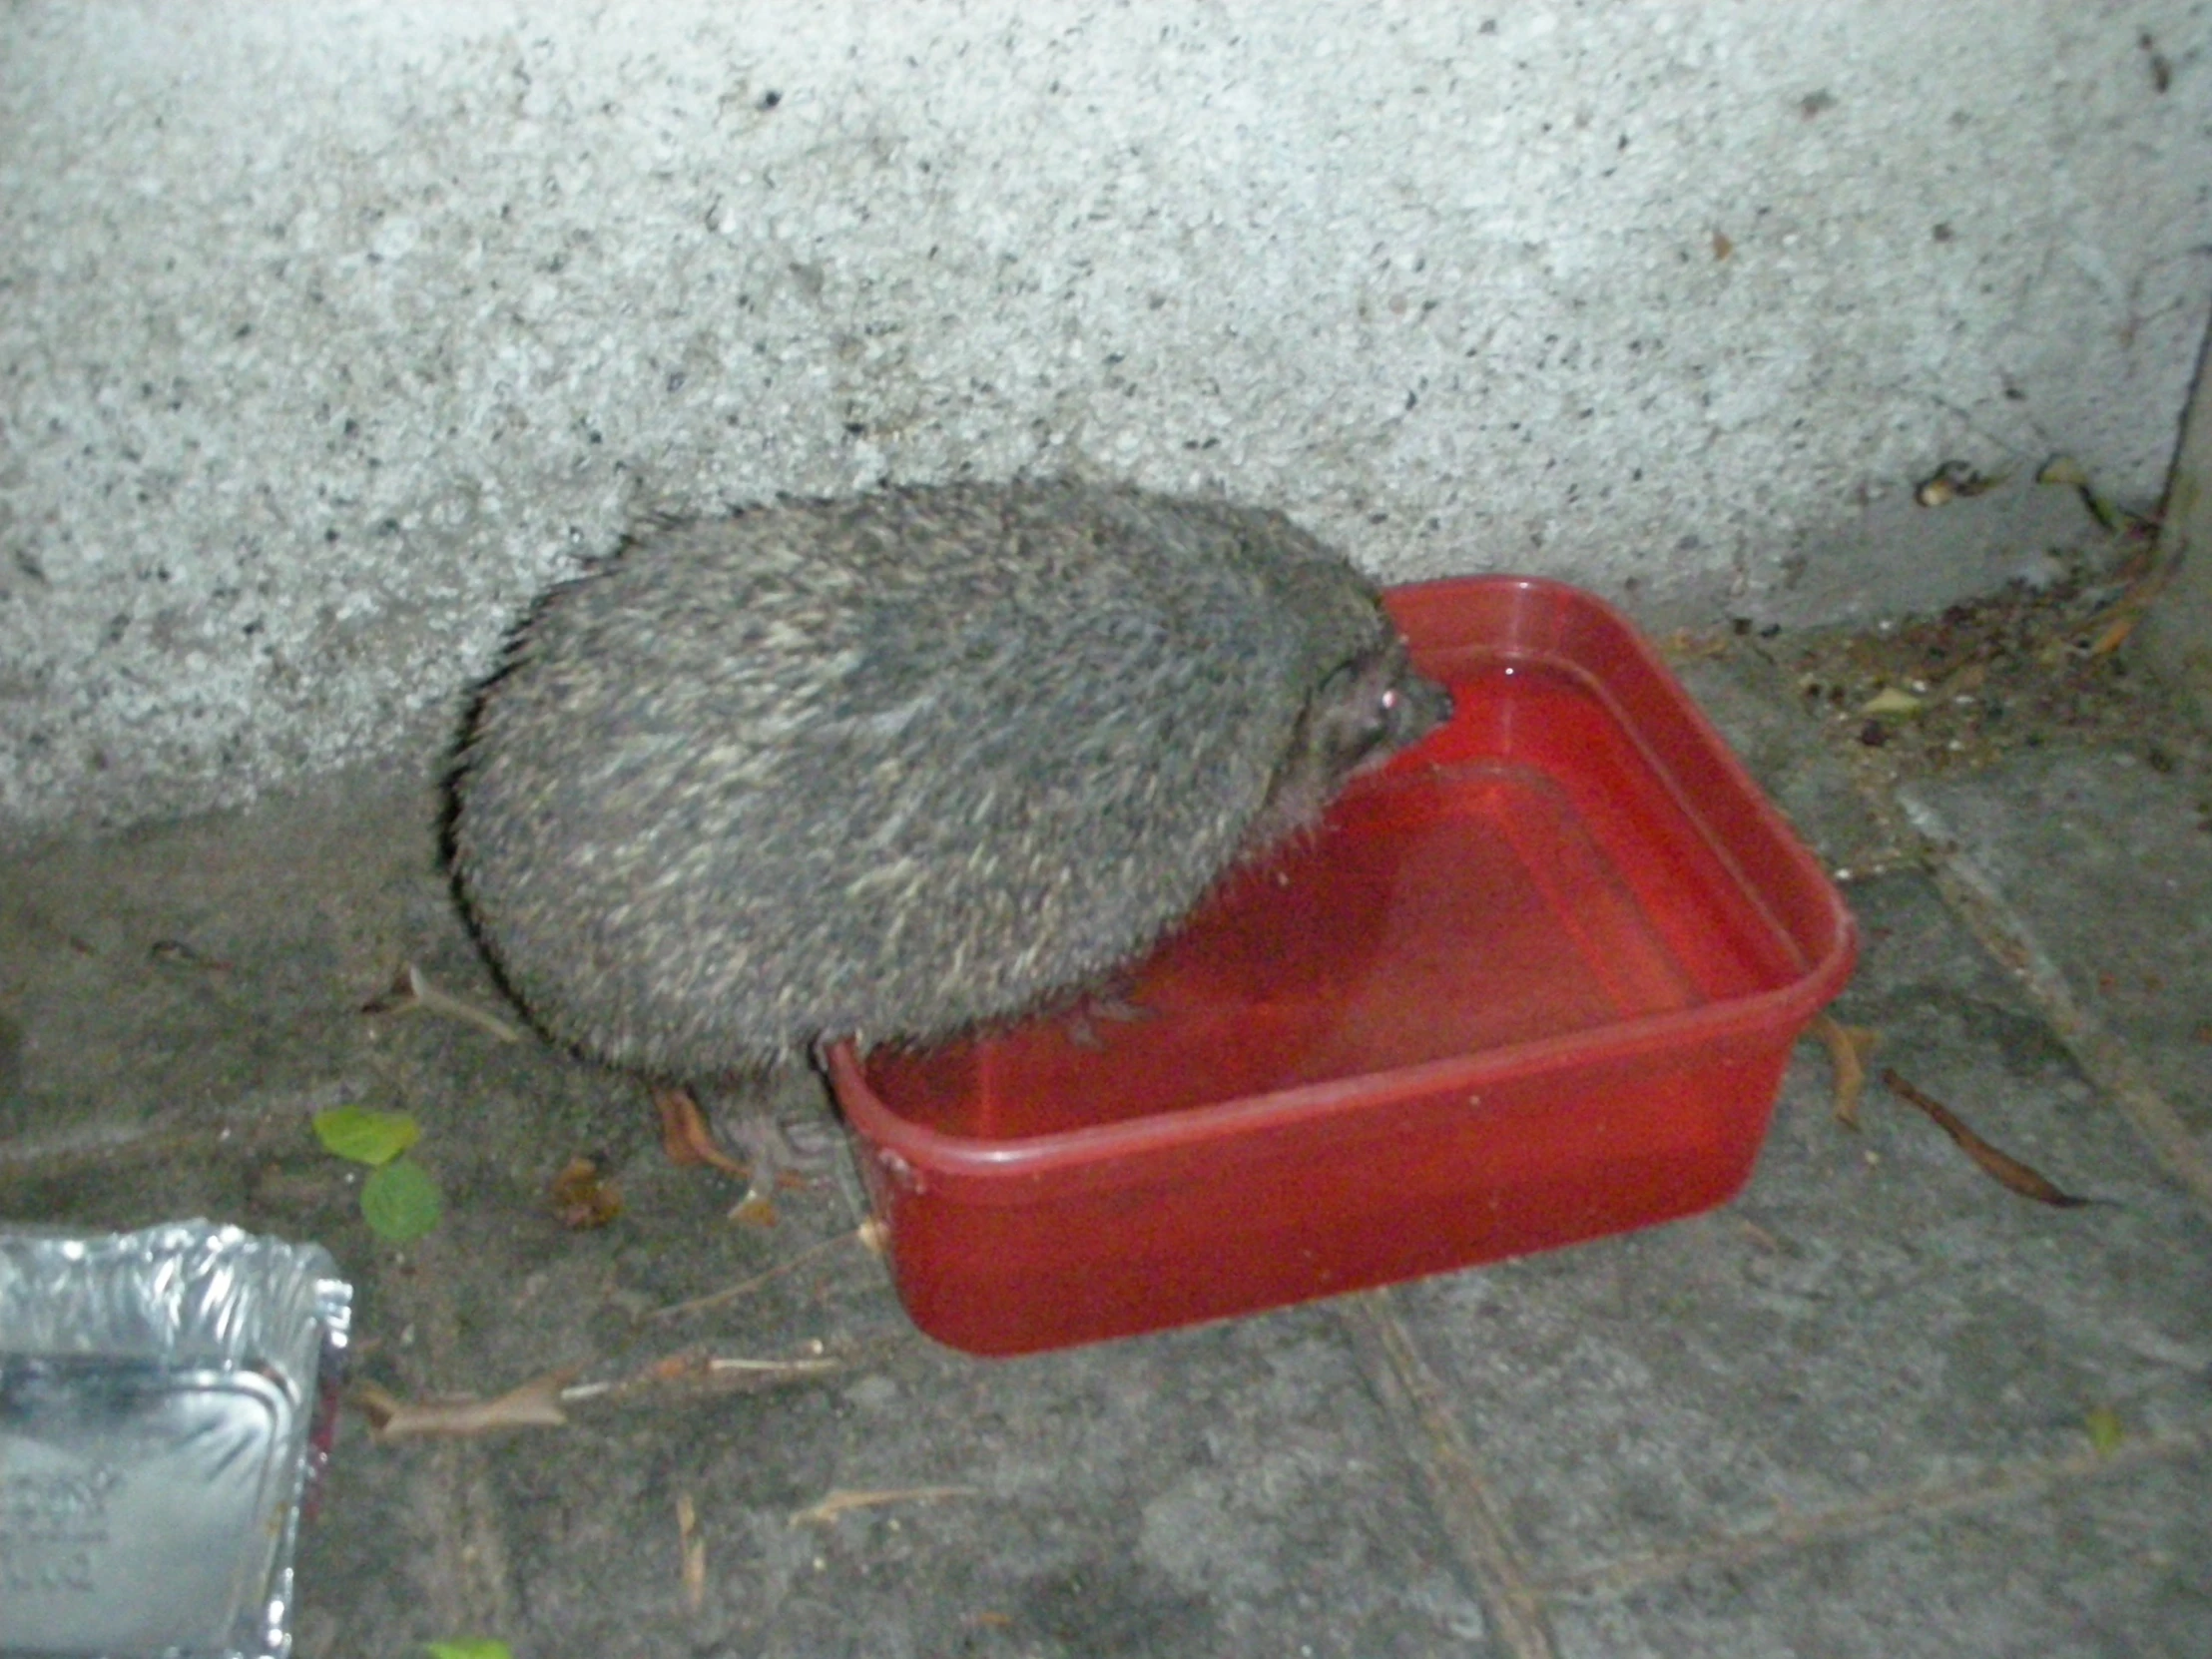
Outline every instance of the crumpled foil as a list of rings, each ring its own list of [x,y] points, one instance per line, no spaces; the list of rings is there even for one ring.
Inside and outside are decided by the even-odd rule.
[[[99,1238],[0,1231],[0,1654],[125,1659],[282,1659],[289,1653],[293,1552],[299,1516],[329,1448],[352,1296],[328,1252],[195,1220]]]

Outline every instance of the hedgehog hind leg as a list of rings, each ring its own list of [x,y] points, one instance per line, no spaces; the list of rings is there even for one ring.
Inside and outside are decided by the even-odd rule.
[[[828,1167],[832,1149],[827,1113],[806,1112],[787,1122],[781,1111],[780,1074],[771,1072],[719,1080],[714,1084],[656,1086],[652,1096],[661,1120],[664,1151],[678,1165],[704,1164],[747,1181],[747,1193],[732,1213],[736,1219],[771,1226],[777,1218],[774,1196],[780,1187],[805,1185],[809,1176]]]
[[[660,1122],[663,1151],[671,1163],[686,1167],[707,1165],[739,1178],[749,1178],[750,1171],[719,1144],[693,1091],[683,1086],[655,1086],[650,1093]]]

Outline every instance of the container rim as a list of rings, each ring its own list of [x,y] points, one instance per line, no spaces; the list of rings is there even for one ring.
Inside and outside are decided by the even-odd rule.
[[[1520,613],[1579,611],[1602,627],[1612,649],[1627,652],[1701,749],[1701,760],[1717,768],[1784,867],[1761,884],[1745,881],[1746,890],[1772,915],[1771,893],[1785,884],[1816,900],[1817,920],[1800,931],[1772,918],[1778,936],[1790,941],[1805,966],[1795,979],[1767,990],[1460,1055],[1095,1125],[1010,1138],[953,1135],[898,1115],[868,1084],[859,1048],[849,1037],[820,1044],[820,1054],[850,1126],[877,1149],[938,1175],[995,1178],[1048,1174],[1109,1158],[1181,1149],[1251,1131],[1339,1115],[1355,1119],[1387,1112],[1412,1096],[1450,1091],[1481,1092],[1530,1075],[1731,1043],[1751,1035],[1788,1044],[1842,988],[1857,961],[1857,921],[1816,857],[1635,625],[1607,601],[1571,584],[1539,576],[1492,574],[1436,579],[1387,588],[1383,600],[1394,616],[1416,608],[1427,597],[1485,589],[1515,595]],[[1629,726],[1630,735],[1712,846],[1740,876],[1742,869],[1668,764]],[[1576,666],[1563,651],[1518,638],[1483,643],[1501,654]]]
[[[863,1059],[849,1038],[828,1045],[823,1056],[850,1125],[872,1144],[915,1166],[948,1175],[1040,1175],[1113,1157],[1186,1149],[1197,1143],[1339,1115],[1350,1119],[1384,1113],[1413,1097],[1451,1092],[1477,1095],[1529,1077],[1602,1061],[1609,1064],[1728,1044],[1745,1036],[1786,1036],[1793,1042],[1813,1015],[1840,991],[1856,960],[1856,925],[1845,911],[1839,937],[1811,974],[1767,992],[1457,1056],[1047,1134],[1004,1138],[952,1135],[898,1115],[867,1083]]]

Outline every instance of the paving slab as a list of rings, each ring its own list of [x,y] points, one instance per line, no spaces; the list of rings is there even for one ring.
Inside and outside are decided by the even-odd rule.
[[[732,1225],[727,1184],[664,1163],[636,1085],[462,1020],[360,1011],[405,961],[480,1008],[502,1011],[437,869],[434,796],[418,777],[356,774],[259,809],[0,855],[0,1219],[110,1229],[199,1214],[329,1246],[360,1288],[357,1375],[411,1400],[574,1373],[566,1427],[379,1445],[350,1413],[299,1561],[303,1659],[406,1652],[424,1639],[481,1632],[541,1654],[1459,1655],[2187,1653],[2206,1616],[2212,1513],[2201,1500],[2212,1429],[2212,1220],[2077,1063],[2081,1046],[1945,901],[1940,870],[1855,883],[1866,948],[1839,1015],[1884,1033],[1879,1058],[2091,1206],[2049,1210],[1995,1186],[1926,1119],[1875,1089],[1856,1135],[1834,1124],[1825,1056],[1802,1047],[1750,1188],[1722,1211],[1641,1235],[1255,1320],[1012,1362],[971,1361],[915,1334],[864,1247],[850,1171],[787,1197],[775,1230]],[[2187,785],[2110,759],[2051,757],[2024,771],[1948,781],[1922,797],[2175,1097],[2194,1104],[2202,898]],[[1748,647],[1684,671],[1718,724],[1831,862],[1859,861],[1889,833],[1764,658]],[[411,1111],[449,1210],[436,1232],[403,1250],[376,1241],[357,1214],[357,1174],[318,1149],[312,1113],[349,1102]],[[573,1232],[553,1214],[546,1183],[572,1155],[593,1155],[626,1204],[607,1228]],[[814,1511],[851,1492],[897,1495]]]
[[[1827,1659],[1833,1655],[1880,1654],[1896,1659],[1956,1659],[1960,1655],[2062,1655],[2069,1659],[2202,1659],[2212,1625],[2212,1533],[2203,1496],[2212,1477],[2212,1455],[2160,1450],[2139,1459],[2116,1453],[2094,1468],[2068,1464],[2051,1482],[1897,1525],[1808,1540],[1788,1552],[1754,1560],[1703,1560],[1619,1594],[1584,1593],[1561,1598],[1555,1617],[1560,1659]]]
[[[1888,832],[1880,824],[1851,775],[1822,736],[1820,724],[1808,717],[1788,672],[1757,638],[1738,638],[1718,656],[1695,657],[1674,664],[1674,672],[1772,802],[1789,818],[1800,835],[1830,869],[1855,867],[1888,851]]]
[[[2153,765],[2134,750],[2052,750],[2019,754],[1999,772],[1916,784],[1907,793],[1936,836],[1962,844],[2049,956],[2071,990],[2126,1042],[2203,1147],[2212,1153],[2212,796],[2201,779]]]
[[[665,1163],[640,1089],[529,1040],[509,1044],[461,1020],[359,1011],[403,959],[488,1010],[500,1006],[436,875],[434,824],[416,791],[359,795],[46,849],[12,866],[5,962],[18,1059],[0,1108],[0,1220],[111,1230],[197,1215],[327,1245],[358,1287],[355,1374],[406,1399],[496,1392],[558,1369],[632,1389],[572,1403],[569,1425],[456,1442],[375,1443],[349,1414],[298,1563],[301,1655],[396,1653],[469,1630],[502,1635],[521,1653],[1412,1655],[1491,1652],[1482,1605],[1341,1319],[1325,1308],[1026,1361],[981,1363],[915,1334],[855,1230],[860,1217],[849,1169],[784,1199],[775,1229],[732,1224],[728,1183]],[[376,1241],[357,1212],[357,1172],[322,1153],[309,1128],[314,1111],[345,1102],[412,1111],[448,1210],[432,1235],[402,1250]],[[610,1227],[572,1232],[547,1202],[548,1177],[575,1153],[596,1155],[626,1204]],[[838,1492],[905,1492],[809,1521],[796,1517]],[[702,1569],[688,1590],[678,1499],[688,1502]],[[750,1284],[745,1294],[669,1319],[676,1306]]]
[[[1582,1607],[1577,1629],[1606,1629],[1605,1585],[1673,1581],[1672,1562],[1802,1576],[1796,1539],[1834,1529],[1873,1531],[1979,1492],[1996,1501],[2020,1482],[2063,1484],[2090,1446],[2089,1415],[2100,1410],[2179,1457],[2196,1455],[2212,1425],[2212,1225],[2077,1073],[2067,1053],[1921,876],[1907,874],[1854,889],[1867,950],[1839,1014],[1882,1031],[1880,1056],[2008,1151],[2097,1203],[2066,1211],[2031,1203],[1990,1182],[1924,1118],[1875,1089],[1855,1135],[1833,1121],[1828,1067],[1805,1048],[1789,1072],[1772,1134],[1747,1192],[1723,1211],[1638,1235],[1401,1290],[1404,1321],[1454,1405],[1529,1581]],[[1936,1579],[1838,1585],[1858,1611],[1911,1624],[1920,1597],[1950,1593]],[[1839,1615],[1824,1645],[1776,1650],[1875,1655],[1899,1651],[1873,1632],[1856,1643]],[[2092,1556],[2056,1550],[2033,1566],[2056,1587],[2105,1566]],[[2212,1556],[2212,1515],[2187,1540],[2194,1570]],[[2166,1478],[2149,1458],[2142,1480]]]
[[[350,773],[261,806],[166,826],[53,841],[0,856],[0,1139],[18,1153],[210,1124],[241,1123],[314,1099],[328,1105],[368,1086],[380,1030],[356,1011],[409,953],[441,940],[447,965],[476,972],[437,865],[436,799],[429,786],[388,788],[373,774]]]
[[[487,1394],[560,1366],[600,1380],[636,1379],[656,1362],[782,1362],[821,1371],[660,1386],[570,1405],[570,1424],[471,1441],[376,1444],[349,1415],[299,1561],[301,1654],[387,1653],[469,1630],[497,1631],[524,1653],[1406,1655],[1489,1652],[1483,1612],[1338,1318],[1325,1308],[1014,1362],[975,1362],[913,1333],[833,1195],[790,1203],[773,1233],[728,1224],[727,1195],[645,1158],[622,1173],[633,1207],[612,1228],[569,1234],[490,1160],[448,1156],[437,1168],[452,1207],[435,1235],[401,1252],[367,1237],[344,1179],[298,1137],[269,1131],[212,1145],[46,1159],[0,1172],[0,1217],[125,1228],[187,1210],[327,1243],[358,1281],[360,1375],[413,1399],[458,1390]],[[665,1323],[652,1313],[792,1264],[751,1295]],[[703,1565],[687,1594],[679,1503],[688,1503]],[[806,1512],[840,1494],[898,1494],[808,1520]]]
[[[1482,1610],[1456,1576],[1449,1546],[1422,1510],[1419,1481],[1391,1437],[1336,1324],[1322,1311],[1024,1361],[983,1365],[910,1340],[830,1387],[737,1408],[659,1416],[600,1448],[578,1438],[553,1462],[504,1446],[493,1453],[493,1477],[506,1503],[528,1625],[601,1653],[665,1651],[655,1639],[709,1641],[760,1654],[1047,1653],[1411,1654],[1484,1651]],[[672,1493],[692,1492],[716,1570],[700,1611],[686,1613],[675,1586]],[[885,1504],[810,1525],[792,1519],[830,1491],[961,1487],[943,1500]],[[607,1576],[665,1586],[657,1607],[608,1606],[593,1588]]]

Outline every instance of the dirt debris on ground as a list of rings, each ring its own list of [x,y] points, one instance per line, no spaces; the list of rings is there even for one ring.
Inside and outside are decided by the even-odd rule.
[[[1721,657],[1749,651],[1788,676],[1800,703],[1852,769],[1863,790],[1883,795],[1915,780],[1986,770],[2025,750],[2049,746],[2102,747],[2133,753],[2152,771],[2204,780],[2200,814],[2212,833],[2212,746],[2181,705],[2124,649],[2133,625],[2163,585],[2145,521],[2133,521],[2121,532],[2099,542],[2049,552],[2047,579],[2016,579],[2001,589],[1934,613],[1798,631],[1739,620],[1730,631],[1667,641],[1670,657]]]

